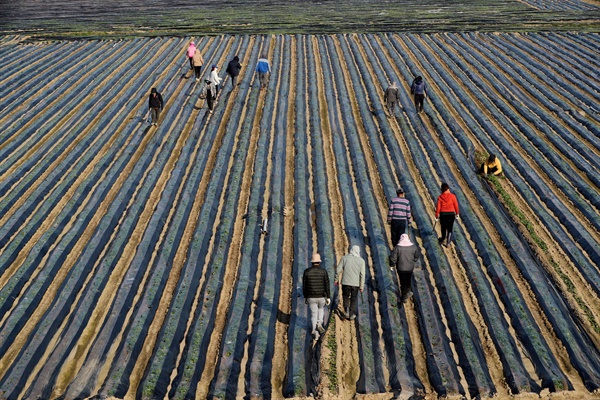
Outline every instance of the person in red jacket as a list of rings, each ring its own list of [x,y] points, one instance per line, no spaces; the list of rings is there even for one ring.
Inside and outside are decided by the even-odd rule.
[[[441,227],[441,237],[437,238],[441,245],[446,239],[446,246],[449,246],[451,239],[451,235],[455,219],[459,219],[459,210],[457,198],[454,194],[450,192],[449,185],[446,183],[442,183],[441,188],[441,195],[438,197],[436,211],[436,223],[439,219]]]

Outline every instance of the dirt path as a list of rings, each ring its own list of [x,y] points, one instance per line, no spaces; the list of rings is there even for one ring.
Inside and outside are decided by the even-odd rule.
[[[330,119],[328,110],[331,106],[327,101],[323,90],[319,90],[319,111],[326,166],[326,171],[328,187],[327,191],[330,200],[331,214],[333,226],[335,247],[334,252],[336,257],[335,264],[345,253],[349,246],[343,215],[343,200],[338,186],[332,177],[337,176],[337,168],[335,162],[335,154],[333,148],[333,135],[332,128],[329,124]],[[330,357],[335,357],[335,364],[337,368],[337,393],[343,398],[351,398],[356,392],[356,383],[359,377],[359,371],[357,367],[359,364],[357,339],[355,330],[338,316],[334,313],[335,323],[335,332],[328,331],[325,340],[329,339],[328,335],[335,334],[337,354],[332,354],[325,351],[322,363],[322,370],[327,369],[332,362]],[[323,70],[322,65],[323,61],[317,49],[319,45],[316,38],[311,38],[314,52],[317,75],[317,88],[324,88]],[[330,394],[329,385],[325,385],[325,394]],[[337,286],[339,302],[341,302],[341,292]],[[335,281],[335,271],[332,271],[332,277]],[[314,235],[316,239],[316,230],[313,230]]]

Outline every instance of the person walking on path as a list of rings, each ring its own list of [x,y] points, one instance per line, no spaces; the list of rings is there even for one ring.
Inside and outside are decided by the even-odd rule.
[[[438,197],[436,209],[436,223],[439,219],[441,227],[441,237],[437,238],[441,245],[446,239],[446,247],[448,247],[451,242],[451,235],[455,219],[459,220],[459,208],[456,196],[450,192],[449,185],[446,183],[442,183],[441,188],[441,195]]]
[[[201,69],[204,63],[204,61],[200,50],[196,48],[192,59],[195,75],[195,80],[199,82],[200,78]]]
[[[391,266],[396,268],[399,276],[402,302],[405,303],[413,296],[411,285],[412,276],[416,263],[419,258],[419,253],[416,246],[411,241],[408,234],[402,234],[390,257]]]
[[[226,73],[230,75],[232,84],[232,88],[234,88],[235,90],[237,79],[238,77],[241,69],[241,65],[239,62],[239,58],[238,56],[234,56],[234,57],[228,64],[226,71]]]
[[[194,61],[193,59],[197,48],[196,47],[195,42],[192,41],[188,47],[186,54],[189,60],[190,64],[190,70],[193,70],[194,68]]]
[[[427,86],[422,77],[421,76],[417,76],[412,83],[411,88],[411,92],[414,96],[414,101],[417,112],[423,111],[423,106],[424,100],[427,94]]]
[[[203,98],[207,100],[206,101],[209,111],[209,115],[213,110],[214,101],[215,97],[214,90],[214,86],[212,83],[212,81],[207,79],[206,81],[205,79],[205,86],[202,91],[199,98]]]
[[[163,99],[161,95],[156,88],[152,88],[149,97],[149,109],[151,116],[151,122],[153,126],[157,125],[160,114],[163,108]]]
[[[502,168],[500,160],[492,153],[485,162],[481,166],[478,172],[485,175],[492,174],[496,176],[502,176]]]
[[[266,88],[268,83],[268,77],[271,72],[270,62],[267,59],[267,55],[263,53],[263,55],[258,61],[256,71],[258,72],[260,85],[260,89]]]
[[[213,85],[214,95],[215,100],[217,96],[218,96],[220,83],[221,83],[222,79],[218,74],[218,68],[216,65],[212,65],[212,69],[210,75],[210,79]]]
[[[404,197],[404,192],[402,188],[396,189],[397,197],[392,198],[389,207],[387,222],[390,226],[392,246],[398,243],[401,234],[405,233],[407,227],[410,223],[411,217],[410,201]]]
[[[360,249],[358,245],[352,246],[349,254],[343,256],[337,267],[335,285],[342,284],[342,289],[343,305],[344,309],[343,314],[348,320],[354,320],[358,311],[358,292],[363,292],[365,277],[365,262],[360,256]]]
[[[316,342],[319,338],[325,331],[323,326],[324,318],[324,308],[330,304],[330,283],[329,276],[326,270],[320,267],[321,259],[319,254],[315,253],[312,257],[311,262],[311,267],[305,269],[303,276],[303,295],[305,299],[305,303],[309,306],[311,325],[312,328],[311,333]]]
[[[396,82],[392,82],[391,86],[388,87],[385,92],[384,99],[386,103],[387,109],[389,114],[393,115],[395,107],[399,99],[399,89]]]

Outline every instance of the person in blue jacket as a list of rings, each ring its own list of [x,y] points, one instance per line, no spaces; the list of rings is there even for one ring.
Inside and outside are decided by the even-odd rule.
[[[266,57],[266,54],[262,54],[264,55],[258,60],[256,71],[258,72],[260,84],[260,89],[266,88],[268,83],[268,77],[271,71],[270,64]]]

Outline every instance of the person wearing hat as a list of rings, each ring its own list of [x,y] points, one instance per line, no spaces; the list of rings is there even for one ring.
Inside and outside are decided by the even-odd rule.
[[[358,292],[363,292],[365,277],[365,262],[360,255],[360,247],[357,245],[353,245],[350,250],[349,254],[342,257],[337,267],[335,284],[336,286],[341,283],[342,287],[343,305],[343,314],[346,318],[351,320],[355,319],[358,312]]]
[[[427,93],[427,86],[422,77],[421,76],[417,76],[412,83],[411,88],[411,92],[414,96],[414,101],[417,112],[423,111],[423,107],[424,99]]]
[[[478,172],[485,175],[492,174],[497,176],[501,176],[502,172],[502,166],[500,160],[492,153],[485,162],[481,166]]]
[[[416,246],[411,241],[408,234],[402,234],[390,257],[390,264],[392,268],[396,268],[399,276],[402,302],[406,303],[412,295],[411,283],[413,271],[419,258],[419,253]]]
[[[215,94],[214,92],[214,96],[215,100],[218,95],[219,91],[219,86],[222,80],[222,79],[218,74],[218,68],[216,65],[212,65],[212,69],[210,74],[210,78],[209,78],[214,86],[213,87]]]
[[[402,233],[405,233],[407,227],[410,223],[411,215],[411,209],[409,200],[404,197],[404,192],[402,188],[396,189],[397,197],[392,198],[389,207],[387,219],[387,223],[390,224],[391,238],[392,246],[395,246],[398,242]]]
[[[390,114],[393,114],[396,105],[399,99],[399,89],[396,83],[397,82],[392,82],[391,86],[388,87],[385,92],[384,96],[384,100],[386,103],[387,109]]]
[[[232,87],[233,88],[237,87],[236,86],[237,79],[239,75],[241,69],[241,65],[239,62],[239,58],[238,56],[234,56],[234,58],[229,62],[226,71],[226,73],[231,77]]]
[[[195,42],[192,41],[189,45],[187,50],[186,53],[190,63],[190,70],[193,70],[194,68],[194,60],[193,60],[196,50]]]
[[[204,61],[201,52],[197,47],[192,58],[192,63],[194,68],[195,76],[195,80],[198,81],[200,80],[201,69],[204,63]]]
[[[151,122],[153,126],[157,125],[160,114],[163,108],[163,100],[161,95],[156,88],[152,88],[149,97],[149,109],[151,116]]]
[[[450,192],[449,185],[446,183],[442,183],[441,188],[441,193],[437,200],[436,213],[436,223],[439,219],[441,227],[441,237],[437,238],[441,245],[446,239],[445,247],[449,246],[451,239],[451,235],[455,219],[459,219],[459,211],[458,202],[456,196]]]
[[[305,303],[309,306],[311,325],[312,329],[311,331],[314,341],[318,340],[321,334],[326,331],[323,327],[324,315],[324,310],[325,306],[330,304],[330,281],[327,271],[320,266],[321,262],[320,254],[316,253],[312,255],[311,266],[304,271],[303,278],[303,294],[305,299]]]

